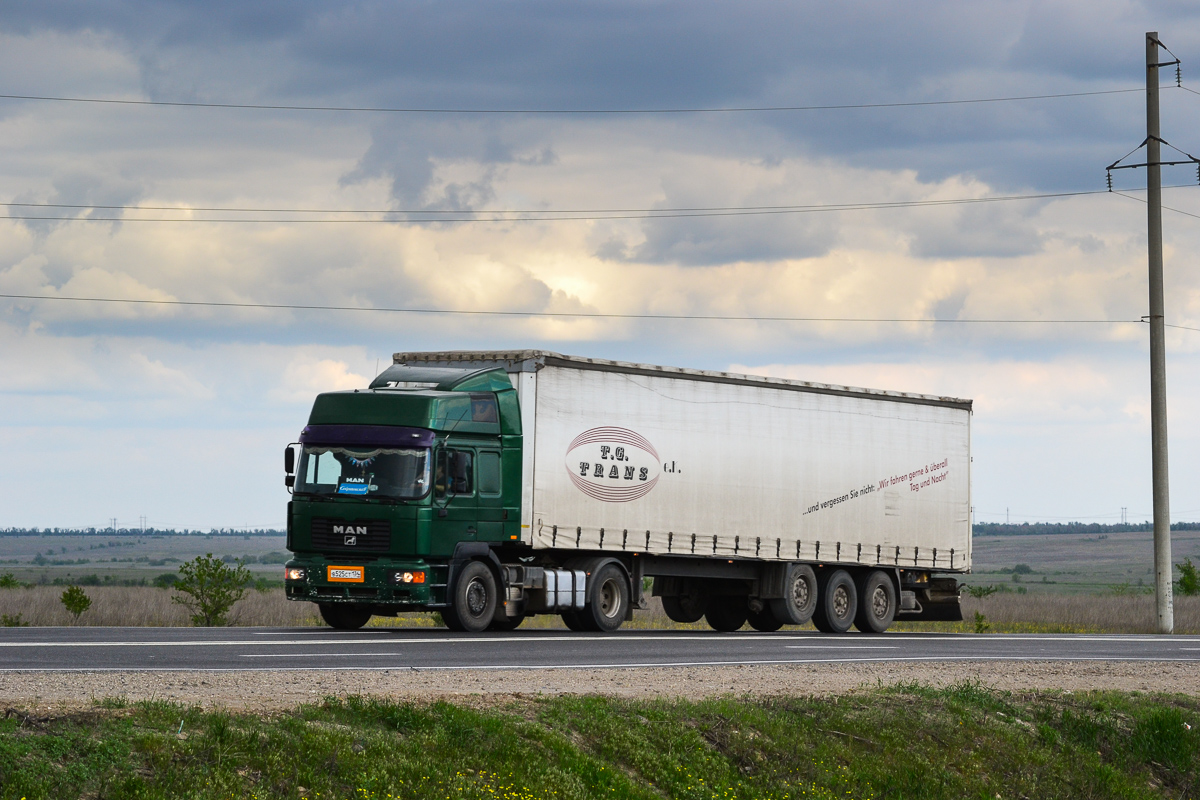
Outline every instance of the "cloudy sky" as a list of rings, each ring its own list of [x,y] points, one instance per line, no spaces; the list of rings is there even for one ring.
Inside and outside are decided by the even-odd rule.
[[[694,113],[417,113],[223,108],[0,99],[0,202],[0,294],[542,313],[945,320],[939,323],[649,320],[192,307],[0,298],[0,479],[5,484],[0,526],[137,525],[188,527],[275,526],[283,524],[282,447],[297,436],[315,392],[363,386],[398,350],[524,348],[973,398],[975,519],[1120,521],[1150,516],[1147,329],[1134,321],[1147,313],[1144,172],[1115,172],[1116,186],[1132,195],[1074,194],[1104,189],[1104,167],[1145,138],[1144,93],[1144,80],[1144,31],[1156,30],[1183,62],[1183,84],[1200,91],[1200,8],[1186,2],[617,2],[144,2],[64,3],[43,0],[0,7],[0,95],[279,106],[584,112],[889,104],[1093,92],[1106,94],[1001,102],[814,110]],[[1168,334],[1173,518],[1200,519],[1200,332],[1172,328]],[[1165,212],[1168,323],[1200,328],[1200,218]],[[1200,94],[1163,90],[1163,137],[1184,150],[1200,153]],[[1200,215],[1195,169],[1165,172],[1167,206]],[[1062,195],[982,203],[796,212],[795,207]],[[667,209],[794,207],[788,213],[671,217]],[[541,213],[476,215],[473,222],[422,222],[491,210]],[[586,220],[529,220],[567,209]],[[966,320],[1090,320],[1094,322],[979,323]]]

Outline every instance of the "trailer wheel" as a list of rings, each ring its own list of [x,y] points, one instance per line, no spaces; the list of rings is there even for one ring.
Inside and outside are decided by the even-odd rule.
[[[574,612],[585,630],[600,632],[612,632],[619,629],[625,618],[630,601],[631,590],[623,570],[611,562],[601,567],[591,576],[586,605],[584,609]]]
[[[704,617],[708,604],[708,597],[700,591],[694,591],[689,594],[666,596],[661,597],[664,613],[673,621],[679,623],[694,623]]]
[[[814,626],[820,631],[826,633],[846,633],[854,621],[857,611],[857,592],[854,582],[845,570],[838,569],[822,575],[819,581],[819,587],[817,607],[812,619]]]
[[[471,561],[464,564],[457,577],[453,591],[453,598],[449,608],[443,613],[448,625],[451,629],[474,633],[486,630],[493,620],[498,599],[497,583],[491,570],[481,561]]]
[[[858,583],[859,607],[854,620],[855,627],[860,631],[866,633],[882,633],[889,627],[895,616],[896,610],[896,594],[894,585],[888,575],[880,570],[872,570],[862,577]]]
[[[320,614],[326,623],[337,630],[357,630],[361,628],[368,622],[372,615],[368,609],[356,605],[326,604],[318,604]]]
[[[748,621],[751,627],[760,632],[773,632],[778,630],[785,624],[774,613],[770,605],[764,605],[760,611],[756,612],[751,611],[748,616]]]
[[[730,597],[715,597],[711,599],[705,614],[706,622],[715,630],[723,632],[731,632],[739,630],[746,622],[749,613],[748,600],[745,596],[732,596]]]
[[[786,624],[803,625],[811,619],[816,608],[819,591],[816,575],[812,567],[807,564],[796,563],[789,565],[785,578],[783,597],[770,600],[769,605],[775,616]]]

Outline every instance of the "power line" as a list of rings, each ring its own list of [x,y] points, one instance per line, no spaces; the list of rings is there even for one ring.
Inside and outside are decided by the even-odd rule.
[[[1106,194],[1105,190],[1084,191],[951,199],[815,205],[660,209],[536,210],[436,211],[386,210],[207,208],[186,209],[166,207],[15,203],[0,203],[0,206],[15,207],[116,210],[161,210],[245,213],[452,214],[461,216],[425,217],[414,219],[380,218],[356,219],[195,218],[191,217],[152,218],[100,216],[7,215],[0,219],[72,222],[284,223],[290,224],[371,223],[408,224],[481,222],[486,223],[621,220],[775,215],[948,206],[1059,198]],[[488,217],[470,216],[476,214],[497,215]],[[518,214],[538,216],[505,216]]]
[[[636,109],[567,109],[537,108],[515,109],[347,106],[314,106],[271,104],[244,104],[225,102],[193,102],[7,94],[0,94],[0,99],[33,101],[167,107],[319,112],[473,115],[630,115],[787,112],[893,108],[977,104],[1081,97],[1141,92],[1142,88],[1120,89],[1014,96],[925,101],[787,106],[725,107],[691,107]]]
[[[0,294],[0,298],[33,300],[87,302],[199,307],[364,312],[552,318],[721,321],[780,322],[892,323],[1012,324],[1141,324],[1142,320],[1076,319],[953,319],[931,318],[855,318],[660,314],[622,314],[616,313],[471,310],[295,304],[169,300],[146,299],[31,295],[27,294]]]
[[[740,206],[713,206],[634,208],[520,209],[394,209],[380,208],[362,209],[294,207],[289,208],[175,205],[113,205],[78,203],[0,202],[0,207],[77,210],[128,211],[162,211],[220,213],[354,214],[409,214],[413,215],[460,214],[464,216],[451,221],[479,221],[466,215],[486,214],[503,215],[529,214],[551,215],[645,214],[647,219],[669,214],[748,213],[802,213],[970,204],[1083,196],[1110,193],[1103,190],[1082,191],[949,199],[828,204]],[[222,221],[207,219],[151,219],[80,217],[9,216],[0,218],[66,221]],[[1196,184],[1169,185],[1162,188],[1194,188]],[[1113,192],[1132,199],[1146,202],[1119,191]],[[415,222],[447,221],[422,218]],[[1196,216],[1177,209],[1169,209],[1190,216]],[[252,220],[268,222],[289,221],[285,220]],[[566,219],[592,219],[572,216]],[[547,217],[538,217],[535,221],[543,221]],[[367,220],[381,222],[394,220]],[[513,221],[506,217],[500,221]]]

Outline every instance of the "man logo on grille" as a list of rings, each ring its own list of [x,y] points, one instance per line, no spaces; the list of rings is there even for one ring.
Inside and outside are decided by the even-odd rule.
[[[352,535],[348,535],[344,537],[344,545],[349,546],[355,546],[356,544],[357,537]]]

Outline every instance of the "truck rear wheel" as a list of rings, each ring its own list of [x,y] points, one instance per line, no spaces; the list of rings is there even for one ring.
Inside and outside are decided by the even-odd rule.
[[[784,622],[777,618],[772,609],[769,605],[764,605],[762,609],[756,612],[752,611],[749,614],[747,619],[751,627],[760,632],[773,632],[778,630],[783,626]]]
[[[612,632],[619,629],[625,618],[630,601],[631,589],[622,569],[610,562],[596,570],[591,577],[587,600],[585,608],[575,613],[584,630],[599,632]]]
[[[845,570],[838,569],[820,576],[817,607],[812,619],[814,626],[820,631],[826,633],[846,633],[854,621],[857,611],[857,592],[854,582]]]
[[[860,631],[866,633],[882,633],[888,628],[894,619],[896,611],[896,593],[894,585],[888,575],[881,570],[872,570],[862,577],[858,583],[859,608],[854,620],[855,627]]]
[[[708,604],[708,597],[697,590],[692,593],[672,596],[665,596],[661,597],[664,613],[673,621],[679,623],[694,623],[704,617]]]
[[[498,600],[497,584],[491,570],[483,562],[471,561],[463,565],[457,576],[450,606],[444,613],[446,624],[453,630],[468,632],[480,632],[486,630],[493,620]]]
[[[819,591],[816,575],[812,567],[807,564],[796,563],[789,565],[784,582],[784,597],[770,600],[769,605],[775,616],[786,624],[803,625],[811,619],[816,608]]]
[[[715,630],[723,632],[731,632],[739,630],[746,622],[749,614],[748,599],[743,596],[719,596],[711,599],[705,614],[706,622]]]
[[[320,613],[324,621],[333,628],[341,630],[357,630],[361,628],[368,622],[372,615],[369,610],[356,605],[326,604],[318,604]]]

